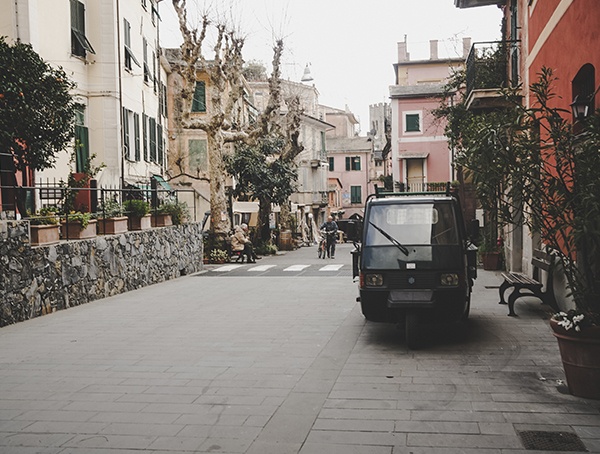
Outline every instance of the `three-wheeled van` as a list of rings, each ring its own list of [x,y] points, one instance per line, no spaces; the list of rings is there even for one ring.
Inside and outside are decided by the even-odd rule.
[[[353,253],[353,276],[359,276],[359,290],[362,312],[366,319],[372,321],[404,324],[406,341],[409,348],[418,347],[420,335],[419,325],[424,322],[467,320],[470,308],[471,291],[476,274],[476,246],[468,239],[460,205],[457,195],[451,193],[449,185],[445,192],[411,193],[386,193],[378,190],[367,199],[363,224],[362,243],[356,243]]]

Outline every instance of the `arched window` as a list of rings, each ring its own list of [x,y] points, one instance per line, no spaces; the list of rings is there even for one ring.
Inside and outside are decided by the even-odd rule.
[[[595,69],[593,65],[588,63],[582,66],[572,81],[572,99],[576,98],[580,101],[584,101],[588,103],[589,113],[595,112]]]

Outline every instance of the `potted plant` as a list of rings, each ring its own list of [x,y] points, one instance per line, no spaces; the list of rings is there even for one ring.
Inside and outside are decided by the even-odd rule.
[[[498,240],[491,239],[488,235],[484,234],[484,241],[478,246],[478,250],[483,268],[485,270],[498,270],[502,269],[502,255],[501,246]]]
[[[109,198],[102,203],[98,215],[98,233],[103,234],[117,234],[126,232],[128,229],[128,218],[124,215],[123,208],[116,199]]]
[[[157,212],[163,214],[170,215],[171,219],[173,225],[179,225],[183,223],[188,219],[189,215],[189,209],[186,203],[180,201],[174,200],[176,201],[168,201],[164,203],[158,208]]]
[[[226,250],[220,249],[212,249],[209,255],[209,259],[211,263],[217,264],[221,264],[225,263],[228,259],[228,254]]]
[[[32,246],[36,246],[44,244],[54,244],[59,242],[60,236],[58,210],[56,207],[42,207],[35,215],[29,216],[30,226],[30,243]]]
[[[61,222],[63,227],[62,234],[63,238],[70,239],[88,239],[96,236],[96,219],[93,219],[91,213],[75,211],[72,211],[66,214]]]
[[[152,214],[151,219],[151,223],[152,227],[161,227],[173,225],[172,217],[171,212],[171,202],[165,202],[156,209]]]
[[[129,230],[144,230],[151,227],[150,210],[150,204],[144,200],[134,199],[132,200],[126,200],[123,205],[127,216],[129,220]]]

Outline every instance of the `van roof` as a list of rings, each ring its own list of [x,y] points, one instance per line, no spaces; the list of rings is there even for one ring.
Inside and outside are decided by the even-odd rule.
[[[440,194],[432,195],[416,195],[388,196],[381,198],[373,198],[369,200],[369,203],[376,204],[400,204],[419,203],[448,201],[449,202],[456,199],[454,197],[449,195]]]

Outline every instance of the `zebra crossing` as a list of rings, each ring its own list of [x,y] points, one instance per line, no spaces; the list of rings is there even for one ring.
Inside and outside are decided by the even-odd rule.
[[[244,264],[227,264],[207,267],[201,275],[208,276],[245,276],[268,275],[291,276],[295,275],[326,276],[345,274],[350,273],[350,267],[346,264],[334,263],[336,264]]]

